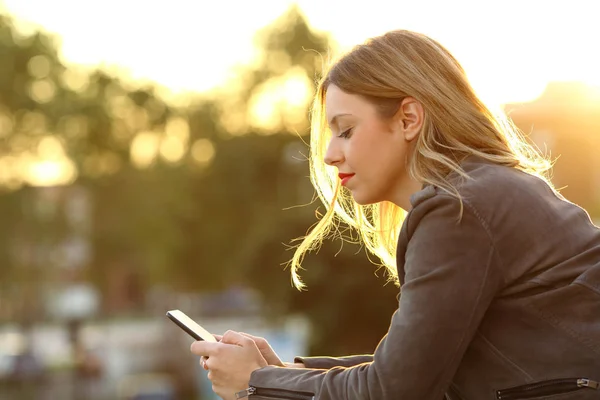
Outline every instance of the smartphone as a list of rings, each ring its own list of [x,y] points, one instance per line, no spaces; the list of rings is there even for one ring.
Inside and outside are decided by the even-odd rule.
[[[202,340],[210,342],[217,342],[216,338],[206,330],[186,315],[186,314],[179,310],[171,310],[166,313],[167,317],[171,320],[196,340]]]

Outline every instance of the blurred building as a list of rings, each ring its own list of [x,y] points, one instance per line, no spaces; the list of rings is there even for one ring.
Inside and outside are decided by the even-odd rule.
[[[509,104],[504,109],[520,129],[543,151],[558,159],[553,170],[553,182],[566,198],[587,210],[596,222],[600,221],[600,87],[593,87],[580,83],[559,82],[549,84],[543,94],[533,102],[522,104]]]

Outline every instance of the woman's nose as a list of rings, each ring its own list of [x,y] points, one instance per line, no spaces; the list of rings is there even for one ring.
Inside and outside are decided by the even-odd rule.
[[[343,160],[343,156],[338,146],[336,146],[333,139],[329,143],[325,154],[324,161],[327,165],[334,166],[340,164]]]

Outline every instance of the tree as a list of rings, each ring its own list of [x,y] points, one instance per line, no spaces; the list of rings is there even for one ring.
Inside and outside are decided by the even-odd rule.
[[[291,256],[289,241],[305,234],[314,221],[318,205],[308,179],[307,144],[309,103],[331,42],[327,36],[313,31],[297,7],[292,9],[257,35],[258,61],[250,68],[239,68],[237,79],[218,91],[195,98],[189,107],[174,108],[161,98],[153,86],[138,87],[101,70],[87,72],[61,64],[53,38],[41,33],[21,38],[8,18],[0,18],[0,126],[3,136],[0,165],[10,165],[10,174],[0,177],[5,192],[0,197],[0,236],[10,241],[5,250],[0,250],[3,282],[16,280],[28,287],[23,261],[12,256],[15,245],[14,232],[40,232],[41,221],[31,209],[22,209],[23,199],[39,200],[44,207],[62,207],[60,203],[40,195],[39,182],[21,167],[25,163],[60,163],[68,176],[56,188],[57,198],[68,199],[69,188],[81,188],[88,194],[91,212],[89,239],[93,253],[76,278],[92,281],[104,296],[104,313],[142,312],[145,292],[159,284],[175,291],[205,292],[222,290],[235,283],[251,287],[262,293],[266,311],[274,320],[290,313],[306,313],[315,325],[313,352],[336,354],[370,351],[385,332],[396,301],[394,287],[375,277],[373,267],[357,246],[346,244],[340,253],[337,243],[326,243],[320,253],[306,257],[308,292],[299,293],[291,287],[289,272],[282,267]],[[51,239],[51,250],[60,251],[69,237],[68,215],[62,210],[43,222],[45,237]],[[48,258],[48,276],[41,286],[49,287],[65,272],[60,257]],[[17,239],[39,244],[40,238],[17,233]]]
[[[387,329],[391,315],[397,304],[397,288],[375,276],[373,266],[358,246],[346,243],[339,253],[339,243],[326,243],[318,254],[306,256],[304,276],[310,289],[302,294],[292,288],[289,272],[282,267],[292,255],[288,248],[291,240],[304,235],[315,222],[315,212],[324,207],[316,202],[308,176],[306,135],[309,127],[308,109],[314,90],[314,83],[320,76],[325,56],[333,44],[327,36],[313,31],[298,8],[293,8],[257,35],[258,60],[253,68],[239,70],[235,86],[214,97],[219,114],[218,125],[194,133],[204,135],[211,132],[217,150],[214,162],[196,182],[197,223],[190,226],[190,238],[195,241],[182,265],[190,267],[185,274],[188,283],[214,281],[215,269],[219,269],[221,285],[241,282],[257,289],[263,296],[269,315],[275,319],[290,313],[303,313],[309,317],[315,328],[310,352],[325,354],[340,354],[372,351]],[[290,83],[306,82],[308,94],[304,103],[296,109],[280,91]],[[254,114],[258,103],[267,111],[264,122]],[[206,104],[191,110],[191,121],[203,119],[193,116],[204,111]],[[276,99],[272,104],[264,99]]]

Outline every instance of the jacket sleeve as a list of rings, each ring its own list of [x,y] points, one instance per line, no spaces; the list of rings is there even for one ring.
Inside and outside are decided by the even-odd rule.
[[[335,367],[351,367],[359,364],[371,362],[373,361],[373,355],[354,355],[356,356],[336,357],[295,357],[294,362],[297,363],[303,363],[307,368],[318,369],[329,369]]]
[[[497,258],[490,230],[474,208],[465,199],[463,214],[459,222],[460,205],[458,200],[448,195],[438,194],[419,203],[408,216],[407,225],[408,243],[405,255],[405,277],[398,309],[394,314],[387,334],[377,347],[373,361],[350,367],[334,367],[328,370],[267,367],[252,372],[250,383],[251,387],[276,389],[270,395],[288,390],[313,394],[315,399],[369,399],[374,400],[403,399],[438,400],[443,397],[490,303],[502,284]]]

